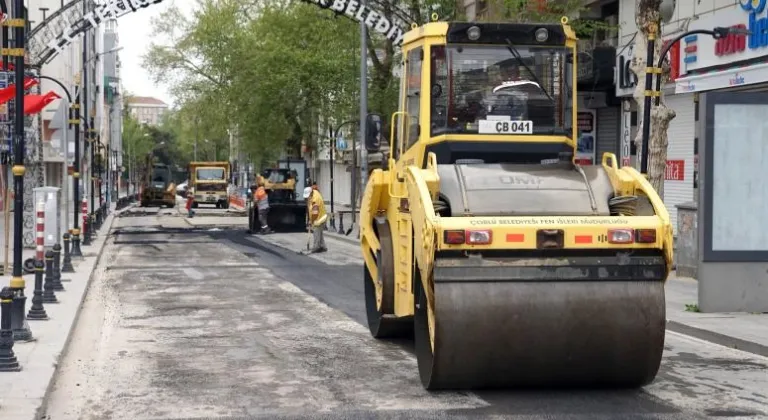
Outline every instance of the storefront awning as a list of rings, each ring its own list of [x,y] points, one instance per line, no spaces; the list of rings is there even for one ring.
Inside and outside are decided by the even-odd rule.
[[[741,68],[737,68],[680,78],[675,81],[675,94],[708,91],[727,88],[733,88],[741,86],[768,82],[768,63],[764,63]]]
[[[27,115],[36,114],[40,112],[49,104],[56,99],[60,99],[59,95],[52,91],[51,91],[43,95],[26,95],[24,103],[24,114]]]
[[[16,92],[16,84],[12,84],[7,87],[0,90],[0,105],[1,105],[15,98]],[[24,89],[25,91],[38,84],[38,80],[31,78],[25,78],[24,85]]]

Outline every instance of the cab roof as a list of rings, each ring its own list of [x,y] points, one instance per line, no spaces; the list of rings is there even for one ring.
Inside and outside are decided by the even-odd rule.
[[[571,30],[562,24],[524,23],[488,23],[466,22],[430,22],[409,31],[403,36],[403,45],[415,42],[422,38],[433,37],[442,37],[444,42],[451,43],[474,44],[506,44],[507,40],[517,45],[534,45],[561,46],[565,45],[567,40],[577,40]],[[535,31],[540,28],[545,28],[549,33],[549,37],[545,42],[540,42],[535,39]],[[480,30],[481,35],[479,39],[474,41],[468,39],[467,30],[473,26],[477,26]]]

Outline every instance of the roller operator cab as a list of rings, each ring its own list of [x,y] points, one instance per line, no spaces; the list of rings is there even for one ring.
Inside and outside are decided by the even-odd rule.
[[[386,169],[371,172],[361,207],[361,237],[368,322],[373,337],[382,338],[414,334],[420,379],[426,389],[456,389],[521,386],[586,386],[639,387],[654,380],[662,357],[665,329],[664,285],[672,262],[672,231],[666,208],[643,175],[631,168],[618,168],[615,155],[606,153],[598,165],[581,166],[574,163],[576,140],[576,38],[565,17],[560,24],[497,24],[433,22],[412,30],[404,36],[399,111],[391,117],[388,129],[379,130],[385,118],[370,115],[367,145],[375,144],[380,135],[389,135],[391,155]]]

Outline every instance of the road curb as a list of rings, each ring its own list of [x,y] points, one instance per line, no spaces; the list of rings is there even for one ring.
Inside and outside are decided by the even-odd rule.
[[[106,230],[104,231],[105,237],[95,257],[95,261],[78,304],[73,320],[67,332],[64,344],[55,361],[55,367],[53,373],[49,379],[40,405],[37,409],[34,419],[29,419],[31,420],[43,418],[53,387],[61,365],[61,361],[68,353],[75,327],[79,321],[83,306],[95,276],[96,270],[99,266],[101,259],[110,237],[110,233],[116,217],[123,211],[132,207],[130,205],[120,211],[113,211],[108,217],[110,220]],[[103,225],[100,230],[104,229]]]
[[[727,347],[765,357],[768,357],[768,346],[729,336],[715,332],[687,325],[676,321],[668,320],[667,325],[668,330]]]

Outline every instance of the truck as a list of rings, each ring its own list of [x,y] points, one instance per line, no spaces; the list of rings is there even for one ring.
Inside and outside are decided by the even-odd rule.
[[[154,156],[150,153],[146,158],[142,176],[142,185],[140,199],[140,204],[142,207],[159,206],[165,206],[171,208],[175,207],[176,193],[176,185],[172,182],[171,169],[168,165],[154,162]]]
[[[201,204],[213,205],[218,209],[227,209],[229,205],[228,191],[231,166],[229,161],[199,161],[189,163],[188,168],[189,176],[188,187],[194,191],[194,198],[193,207],[196,208]]]
[[[509,23],[431,22],[405,33],[402,46],[404,61],[398,111],[388,118],[390,151],[385,167],[371,171],[360,207],[360,247],[364,263],[362,275],[368,328],[374,338],[413,337],[419,378],[426,390],[554,386],[561,387],[592,386],[634,388],[648,384],[656,378],[665,345],[665,286],[673,261],[672,225],[665,205],[643,174],[631,167],[619,167],[615,154],[606,153],[596,165],[581,165],[575,160],[578,136],[577,111],[577,38],[566,17],[558,23]]]
[[[263,181],[268,196],[270,208],[267,224],[274,230],[303,230],[306,225],[307,217],[307,205],[303,197],[303,190],[307,185],[307,164],[305,160],[299,159],[283,159],[277,161],[276,167],[264,169],[257,177],[257,181]],[[252,185],[249,194],[249,203],[248,210],[249,224],[248,231],[253,234],[259,230],[258,221],[258,213],[253,198],[258,185]]]

